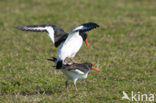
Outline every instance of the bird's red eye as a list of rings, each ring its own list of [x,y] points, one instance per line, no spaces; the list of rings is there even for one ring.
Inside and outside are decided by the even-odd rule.
[[[92,66],[92,64],[90,64],[88,65]]]

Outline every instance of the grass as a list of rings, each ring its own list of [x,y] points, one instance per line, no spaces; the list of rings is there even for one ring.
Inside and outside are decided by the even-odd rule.
[[[16,102],[56,102],[60,103],[61,102],[65,103],[70,102],[78,103],[82,102],[89,103],[120,103],[131,102],[126,100],[121,100],[122,95],[122,91],[126,91],[130,95],[130,91],[145,93],[156,93],[156,28],[156,4],[155,0],[101,0],[97,1],[89,0],[68,0],[64,1],[60,0],[0,0],[0,102],[9,103]],[[56,55],[57,49],[54,47],[46,33],[35,33],[18,31],[15,27],[24,25],[45,24],[56,24],[63,28],[67,32],[71,31],[72,28],[89,21],[97,22],[101,27],[88,33],[88,39],[91,49],[88,51],[84,45],[76,56],[75,59],[80,62],[88,61],[93,63],[95,67],[101,69],[101,73],[97,72],[91,71],[87,79],[83,80],[78,80],[77,84],[79,91],[75,91],[72,84],[68,93],[65,89],[64,84],[65,79],[63,74],[53,68],[54,64],[46,60],[48,58]]]

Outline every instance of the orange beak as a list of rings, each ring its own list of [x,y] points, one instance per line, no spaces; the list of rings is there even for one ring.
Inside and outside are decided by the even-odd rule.
[[[85,43],[88,49],[89,49],[89,46],[87,40],[85,40]]]
[[[91,68],[96,71],[100,71],[100,70],[94,67]]]

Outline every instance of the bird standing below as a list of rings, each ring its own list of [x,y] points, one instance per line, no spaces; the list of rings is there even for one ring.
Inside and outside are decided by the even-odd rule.
[[[69,80],[73,80],[75,89],[77,90],[76,81],[79,79],[83,79],[87,78],[89,71],[92,69],[96,71],[100,71],[100,70],[94,67],[93,67],[91,63],[86,62],[84,63],[80,63],[82,64],[78,63],[80,64],[74,63],[70,65],[67,64],[62,66],[62,68],[60,70],[64,73],[66,77],[66,80],[65,85],[68,90],[68,82]],[[47,59],[50,61],[56,62],[58,60],[55,58],[51,59]]]
[[[24,26],[18,27],[18,29],[25,31],[42,32],[47,32],[48,34],[55,46],[56,47],[60,46],[58,50],[57,57],[57,63],[56,68],[59,69],[62,67],[62,64],[68,64],[68,62],[64,60],[67,58],[70,58],[71,61],[74,62],[73,58],[74,58],[77,52],[78,52],[82,45],[82,44],[84,40],[88,48],[88,43],[86,39],[87,39],[87,34],[85,32],[89,31],[100,26],[95,23],[91,22],[87,23],[85,23],[73,29],[69,34],[64,32],[61,28],[55,25],[40,25]]]

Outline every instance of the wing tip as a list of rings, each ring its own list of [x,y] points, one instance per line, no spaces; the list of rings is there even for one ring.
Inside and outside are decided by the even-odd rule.
[[[24,26],[17,26],[19,27],[14,27],[19,30],[24,30],[23,27]]]
[[[16,28],[16,29],[24,31],[32,31],[28,29],[27,26],[19,26],[17,27]]]
[[[95,28],[100,27],[97,23],[91,22],[86,23],[82,24],[82,25],[86,27],[90,27]]]
[[[37,32],[47,32],[47,30],[43,29],[44,30],[38,29],[35,28],[42,27],[46,27],[43,25],[32,25],[30,26],[22,26],[16,27],[16,29],[24,31],[28,31]]]

